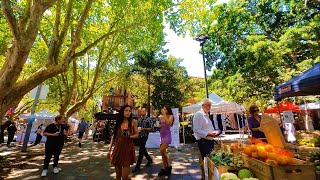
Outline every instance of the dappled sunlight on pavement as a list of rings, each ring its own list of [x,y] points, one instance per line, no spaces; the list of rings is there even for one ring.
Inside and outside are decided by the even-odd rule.
[[[44,155],[44,144],[28,147],[28,152],[20,152],[20,148],[16,145],[12,147],[7,147],[4,145],[0,145],[0,157],[6,157],[2,159],[4,167],[0,172],[1,178],[8,179],[21,179],[25,180],[34,179],[48,179],[83,180],[91,179],[98,180],[104,180],[115,179],[115,171],[107,159],[106,154],[108,147],[108,145],[87,140],[83,142],[82,148],[78,147],[76,142],[67,144],[60,155],[59,166],[62,170],[58,174],[54,174],[52,169],[52,159],[48,171],[48,176],[44,178],[40,177],[42,170]],[[144,159],[141,166],[141,171],[136,174],[132,174],[132,180],[149,179],[170,179],[175,180],[184,179],[188,180],[195,179],[201,179],[201,172],[198,164],[197,151],[196,145],[181,145],[181,151],[179,151],[174,148],[168,148],[169,155],[173,169],[171,177],[158,177],[157,175],[162,166],[162,160],[158,149],[148,149],[150,155],[153,159],[153,164],[149,167],[145,167],[147,161]],[[138,155],[138,149],[136,146],[136,155]]]

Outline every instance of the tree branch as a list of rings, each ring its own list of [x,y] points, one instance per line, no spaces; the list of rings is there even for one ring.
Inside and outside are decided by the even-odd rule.
[[[35,39],[39,29],[40,23],[41,20],[45,11],[46,10],[52,6],[57,0],[46,0],[48,1],[38,2],[39,1],[34,2],[30,10],[30,15],[28,19],[29,19],[26,30],[19,29],[23,32],[23,41],[32,42],[34,42]],[[25,48],[28,50],[28,49],[32,47],[33,43],[27,43]]]
[[[2,0],[2,10],[5,17],[8,23],[13,35],[13,38],[18,42],[20,42],[21,41],[20,36],[19,27],[18,29],[17,21],[13,13],[10,0]]]
[[[79,39],[80,39],[80,34],[83,28],[85,21],[87,17],[92,4],[94,0],[88,0],[88,1],[84,10],[80,18],[80,20],[77,27],[76,28],[75,33],[75,37]]]
[[[18,116],[28,109],[31,108],[34,100],[30,100],[32,101],[28,101],[18,108],[15,109],[15,116],[17,117]]]
[[[142,20],[141,22],[135,23],[132,24],[123,28],[120,28],[120,29],[109,32],[103,35],[92,43],[85,48],[79,52],[75,53],[74,57],[76,57],[83,56],[86,52],[87,54],[87,51],[94,47],[100,42],[106,38],[108,38],[108,37],[117,33],[119,33],[129,29],[130,28],[136,27],[140,26],[143,22]]]
[[[32,0],[27,0],[27,3],[26,8],[23,12],[23,16],[21,17],[19,22],[20,26],[20,31],[23,31],[25,29],[30,16],[30,13],[32,4]]]
[[[71,0],[70,0],[68,4],[67,13],[66,18],[65,18],[62,30],[59,36],[59,39],[61,39],[61,42],[62,44],[64,37],[65,39],[66,33],[68,30],[68,28],[70,24],[72,11],[73,3],[75,1]]]
[[[59,31],[60,22],[61,14],[61,1],[58,1],[56,5],[56,12],[55,23],[53,31],[54,33],[53,32],[53,37],[54,39],[58,39]]]
[[[63,95],[61,86],[58,86],[59,93],[60,97],[60,101],[62,102],[62,99]],[[57,84],[60,84],[60,81],[59,76],[56,76],[57,82],[58,80]]]
[[[49,49],[49,44],[48,40],[45,36],[42,30],[39,30],[40,34],[41,37]]]
[[[66,111],[68,106],[69,106],[72,99],[77,82],[77,62],[75,61],[73,61],[73,80],[72,84],[70,88],[68,87],[66,87],[66,91],[65,98],[61,106],[60,111],[59,109],[60,114],[63,114],[64,115]]]
[[[88,15],[89,9],[90,9],[93,2],[93,0],[89,0],[87,3],[82,15],[81,16],[80,20],[76,29],[75,33],[71,33],[72,35],[72,42],[67,51],[62,59],[61,65],[64,66],[68,66],[71,61],[75,59],[75,56],[74,56],[76,48],[79,47],[80,43],[81,43],[80,39],[80,35],[86,18]]]

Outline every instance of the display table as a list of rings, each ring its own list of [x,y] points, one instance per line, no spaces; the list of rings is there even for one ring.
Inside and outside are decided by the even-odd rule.
[[[148,139],[146,143],[146,148],[160,148],[160,134],[159,132],[155,132],[153,133],[149,133]]]
[[[243,139],[247,139],[248,137],[248,135],[246,134],[242,135],[244,134],[223,134],[218,137],[214,138],[215,140],[222,141],[234,140],[234,141]]]

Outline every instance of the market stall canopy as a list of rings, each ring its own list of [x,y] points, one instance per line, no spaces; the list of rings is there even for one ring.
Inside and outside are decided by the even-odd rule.
[[[240,105],[235,102],[228,102],[224,101],[222,102],[221,102],[217,104],[213,104],[211,107],[211,108],[210,112],[213,113],[219,114],[222,113],[240,113],[245,112],[245,108],[244,107]]]
[[[50,112],[46,110],[42,110],[42,111],[37,112],[34,114],[33,115],[29,114],[22,114],[18,117],[25,119],[32,118],[34,118],[38,120],[54,120],[54,118],[59,114],[57,113],[50,113]]]
[[[69,123],[79,123],[79,122],[76,118],[72,117],[69,117],[68,122]]]
[[[296,105],[291,102],[280,102],[279,104],[280,112],[287,111],[298,112],[300,110],[300,106],[298,105]],[[274,107],[269,108],[264,111],[264,113],[269,113],[267,114],[275,113],[279,113],[278,106],[274,106]]]
[[[182,108],[182,112],[185,113],[194,113],[200,110],[202,105],[201,102],[197,102],[199,103],[183,107]],[[212,93],[209,95],[209,99],[212,100],[213,104],[217,104],[223,102],[225,102],[222,98],[214,93]]]
[[[320,109],[320,101],[312,103],[308,103],[305,105],[306,104],[300,105],[300,110],[310,109],[308,110],[313,109]]]
[[[287,82],[275,87],[274,90],[275,96],[275,100],[279,101],[284,98],[288,97],[297,96],[318,95],[320,95],[320,90],[319,92],[320,86],[320,63],[316,63],[313,67],[293,78]]]

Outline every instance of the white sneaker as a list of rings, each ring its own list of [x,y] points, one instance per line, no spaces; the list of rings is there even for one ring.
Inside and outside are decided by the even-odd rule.
[[[49,170],[45,169],[44,169],[41,174],[41,177],[43,177],[47,176],[47,171]]]
[[[56,166],[55,168],[54,166],[53,171],[55,174],[59,173],[59,170]]]

